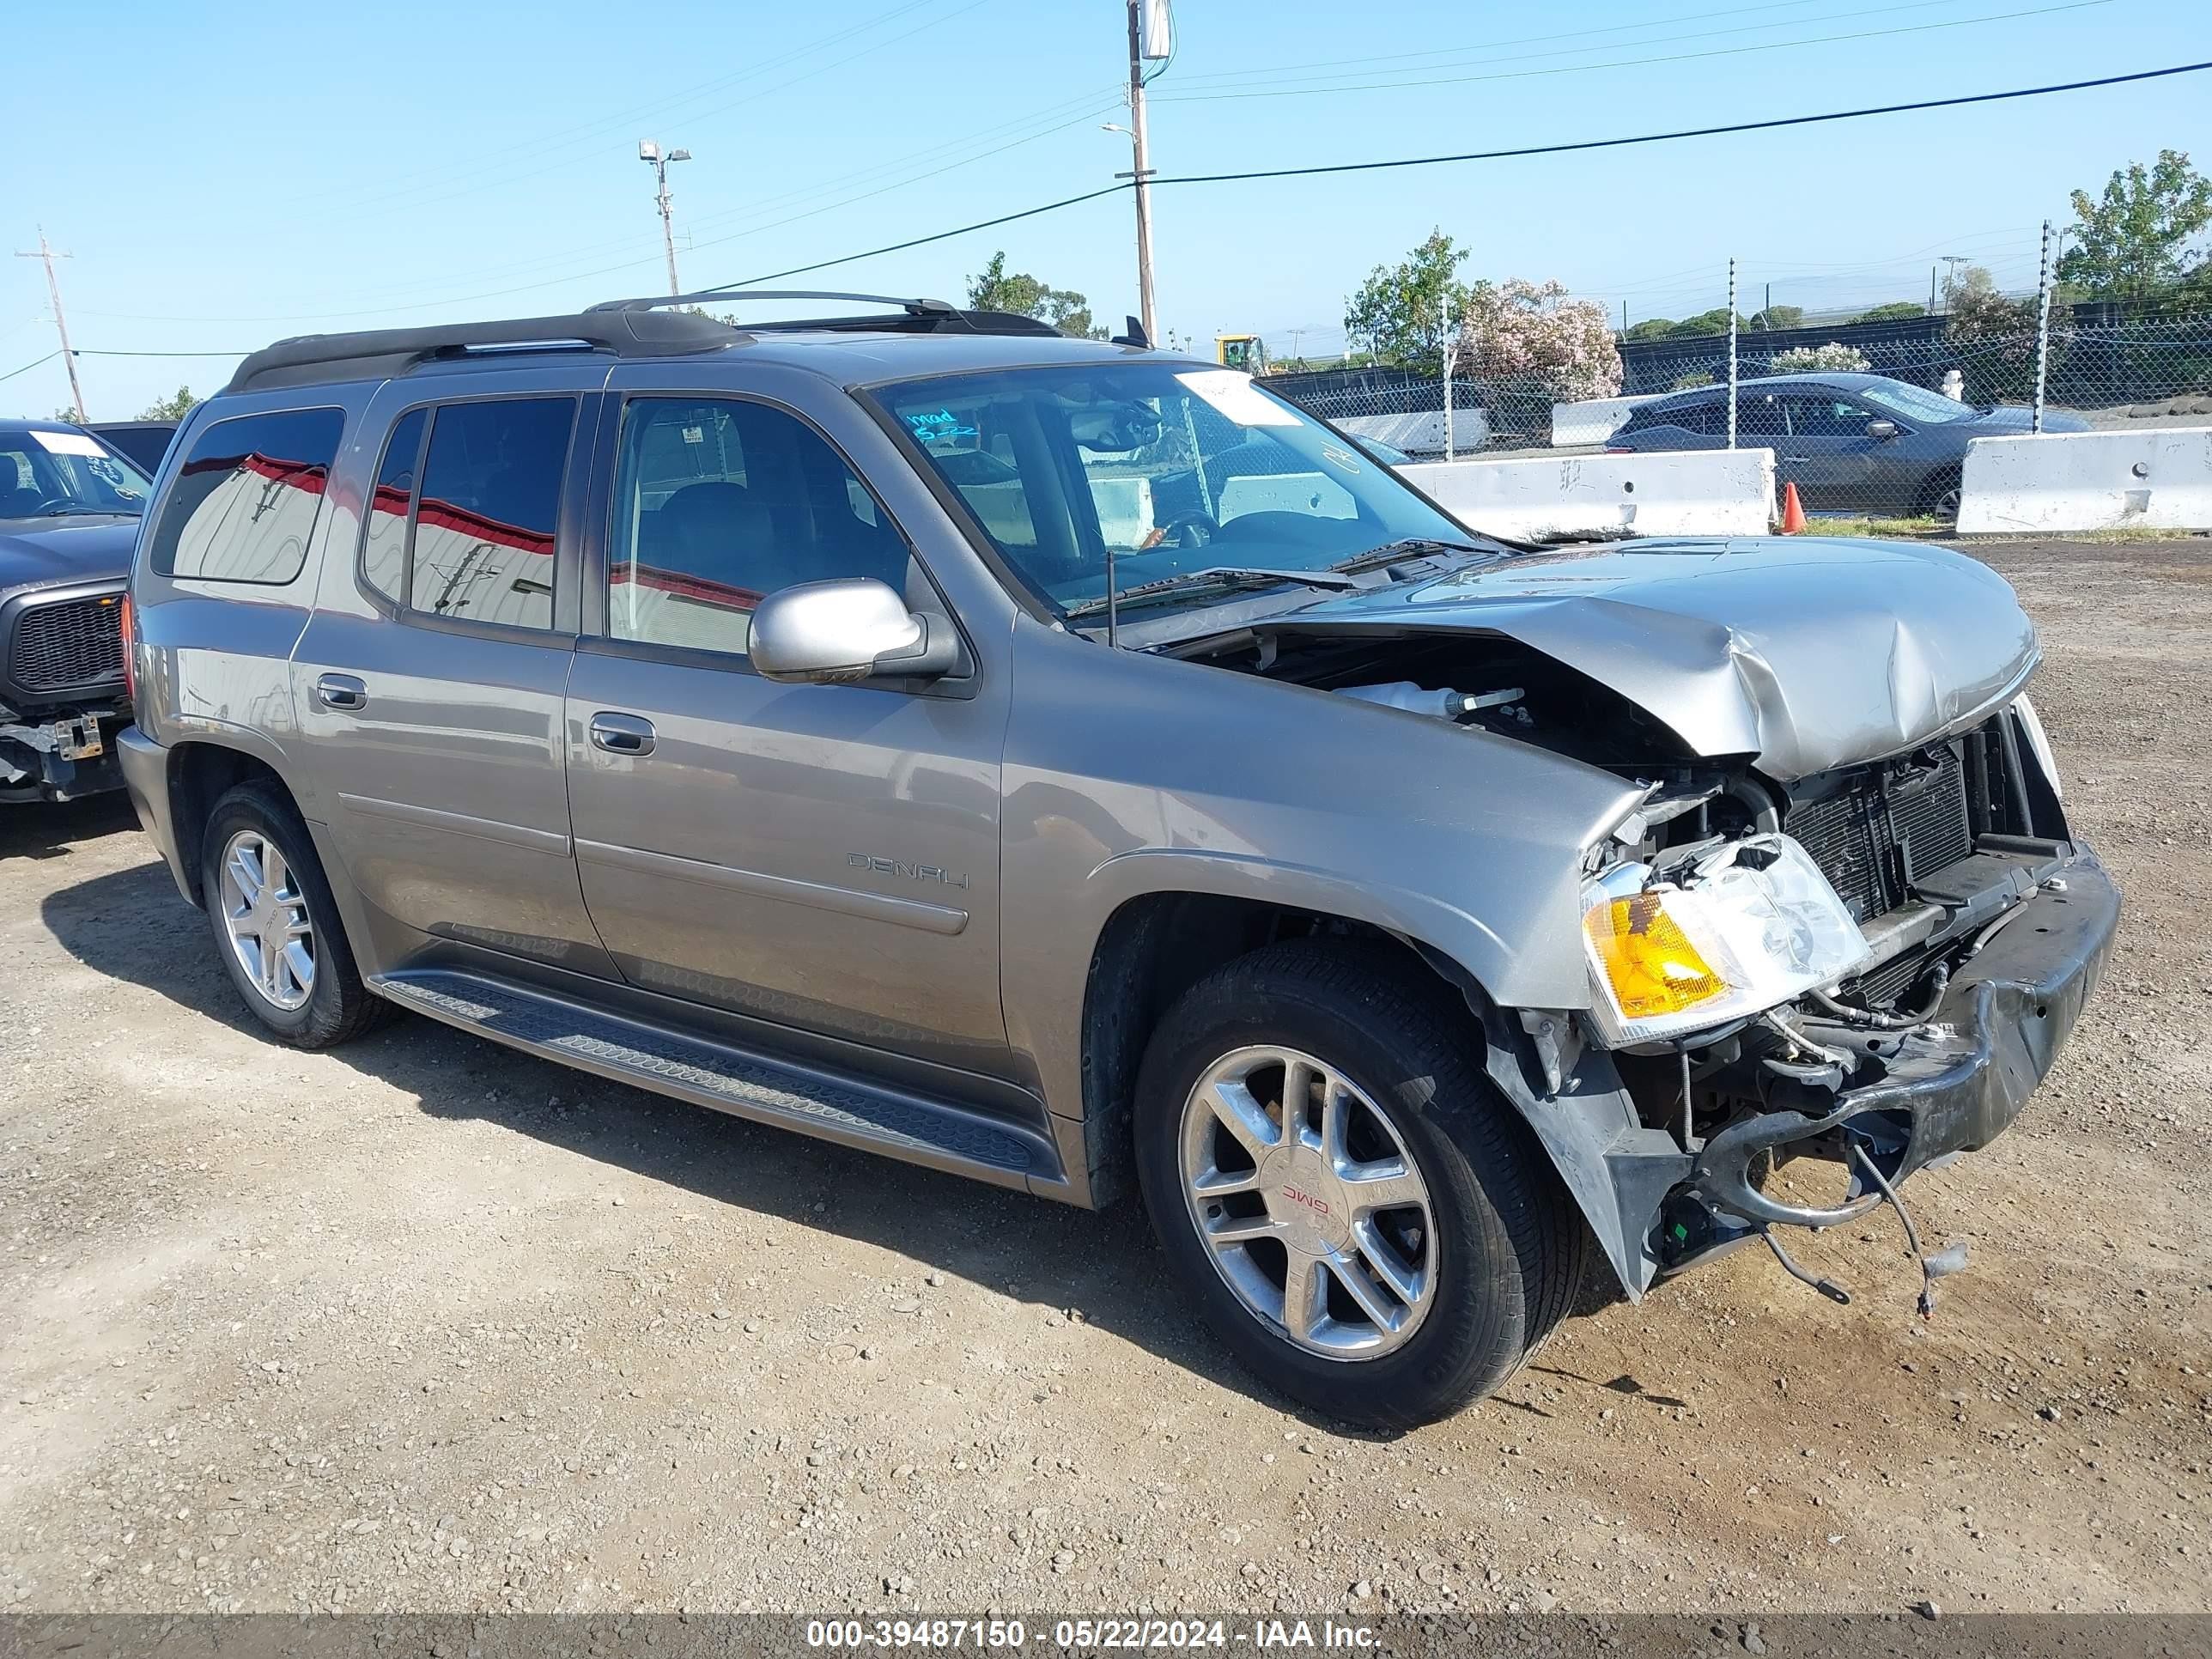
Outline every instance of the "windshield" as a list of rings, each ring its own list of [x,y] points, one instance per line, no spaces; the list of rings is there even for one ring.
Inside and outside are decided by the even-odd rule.
[[[0,431],[0,520],[88,514],[142,514],[150,491],[150,481],[135,465],[88,433],[67,429],[33,428]]]
[[[1941,423],[1972,418],[1977,413],[1972,407],[1910,383],[1891,381],[1876,386],[1863,386],[1858,389],[1864,399],[1883,411],[1906,421],[1919,423]]]
[[[1089,609],[1105,594],[1110,550],[1116,592],[1204,571],[1322,572],[1391,542],[1434,540],[1464,544],[1468,534],[1346,441],[1233,370],[1152,361],[1025,368],[898,383],[876,393],[1019,577],[1063,609]],[[1206,584],[1196,582],[1149,603],[1202,603]]]

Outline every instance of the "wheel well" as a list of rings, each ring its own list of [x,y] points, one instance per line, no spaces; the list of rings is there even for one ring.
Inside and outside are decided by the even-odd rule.
[[[1273,942],[1304,938],[1347,938],[1375,940],[1401,953],[1410,969],[1469,988],[1431,951],[1374,925],[1330,914],[1218,895],[1171,891],[1129,900],[1110,917],[1092,954],[1085,996],[1082,1059],[1085,1146],[1093,1203],[1103,1207],[1133,1184],[1130,1123],[1135,1082],[1150,1036],[1168,1008],[1194,984],[1217,968]]]
[[[187,742],[173,745],[168,757],[168,801],[174,842],[188,889],[195,902],[205,905],[199,887],[204,829],[215,803],[231,788],[249,780],[264,781],[291,800],[291,794],[275,769],[256,757],[222,744],[205,742]]]

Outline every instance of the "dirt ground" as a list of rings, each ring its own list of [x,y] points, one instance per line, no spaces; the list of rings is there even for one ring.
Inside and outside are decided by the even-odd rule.
[[[2126,885],[2130,908],[2105,984],[2045,1090],[1999,1144],[1907,1189],[1925,1231],[1972,1248],[1930,1327],[1913,1317],[1916,1277],[1887,1219],[1808,1242],[1803,1255],[1858,1292],[1840,1309],[1742,1252],[1633,1306],[1595,1297],[1503,1395],[1440,1425],[1397,1437],[1342,1433],[1258,1389],[1184,1314],[1134,1208],[1095,1216],[845,1152],[588,1079],[411,1018],[337,1054],[295,1055],[252,1035],[208,942],[118,799],[0,820],[0,1610],[635,1609],[1467,1610],[2200,1610],[2212,1604],[2212,543],[1988,549],[2043,626],[2049,660],[2037,688],[2078,819]]]

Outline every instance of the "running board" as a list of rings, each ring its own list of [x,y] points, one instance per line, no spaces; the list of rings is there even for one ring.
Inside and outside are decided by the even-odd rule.
[[[370,988],[407,1008],[486,1038],[612,1079],[738,1116],[1020,1189],[1036,1181],[1056,1187],[1063,1177],[1055,1152],[1042,1136],[948,1102],[708,1041],[685,1032],[609,1015],[544,993],[476,975],[447,969],[413,969],[374,977]]]

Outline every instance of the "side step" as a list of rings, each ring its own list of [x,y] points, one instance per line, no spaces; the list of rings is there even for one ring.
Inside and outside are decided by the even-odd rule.
[[[1030,1176],[1056,1185],[1062,1175],[1055,1152],[1044,1137],[939,1099],[714,1042],[686,1033],[600,1012],[565,1000],[483,976],[447,969],[412,969],[373,978],[372,988],[406,1007],[482,1036],[608,1078],[736,1115],[1007,1186],[1026,1188]]]

